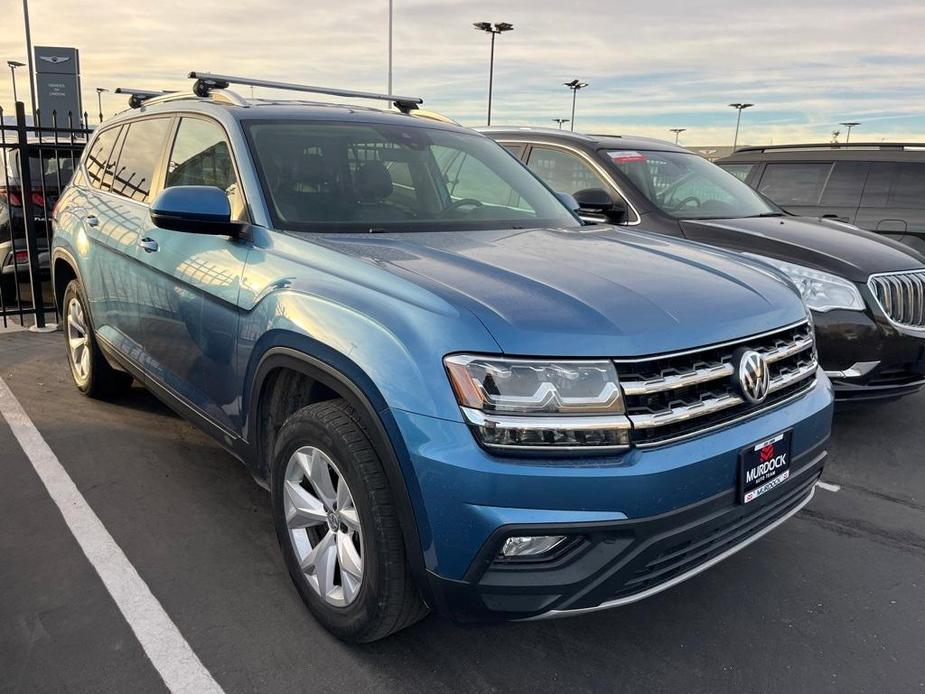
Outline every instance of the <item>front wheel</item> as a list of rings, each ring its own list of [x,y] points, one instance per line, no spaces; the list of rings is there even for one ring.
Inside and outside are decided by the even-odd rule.
[[[416,589],[407,566],[402,535],[382,465],[353,409],[342,400],[332,400],[305,407],[288,418],[281,428],[274,455],[272,475],[273,511],[277,534],[289,572],[307,606],[321,624],[341,639],[354,642],[368,642],[380,639],[419,620],[428,612]]]

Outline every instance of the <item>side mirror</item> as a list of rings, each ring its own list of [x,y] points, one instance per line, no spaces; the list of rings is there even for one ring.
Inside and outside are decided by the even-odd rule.
[[[156,198],[150,208],[150,217],[156,227],[180,232],[238,237],[245,227],[243,223],[231,220],[231,207],[226,193],[217,187],[207,186],[178,186],[164,189]]]
[[[581,190],[575,192],[573,197],[578,202],[581,214],[603,217],[607,221],[620,224],[627,219],[627,208],[624,200],[616,200],[605,190],[598,188],[590,188]]]

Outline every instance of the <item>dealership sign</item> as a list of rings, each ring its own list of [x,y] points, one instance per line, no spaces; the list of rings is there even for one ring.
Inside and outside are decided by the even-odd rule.
[[[41,125],[51,126],[55,121],[59,127],[69,127],[69,114],[72,114],[74,127],[79,127],[82,119],[82,108],[80,90],[79,56],[77,48],[35,46],[36,86]]]

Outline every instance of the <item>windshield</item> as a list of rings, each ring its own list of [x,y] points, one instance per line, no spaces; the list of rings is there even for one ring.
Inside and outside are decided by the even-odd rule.
[[[666,214],[681,219],[711,219],[782,215],[782,212],[733,175],[693,153],[653,151],[604,150],[602,154],[640,193]]]
[[[349,124],[312,121],[253,121],[244,124],[274,223],[280,228],[309,231],[426,231],[581,226],[579,222],[554,195],[498,144],[482,136],[432,128],[368,124]]]

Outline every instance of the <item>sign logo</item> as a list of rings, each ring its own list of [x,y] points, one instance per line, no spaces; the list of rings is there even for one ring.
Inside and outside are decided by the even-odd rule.
[[[755,351],[746,349],[739,352],[735,374],[735,379],[744,397],[748,403],[755,405],[762,403],[767,397],[770,386],[770,374],[763,356]]]
[[[768,444],[760,450],[759,458],[762,463],[769,461],[774,455],[775,449],[773,444]]]
[[[39,56],[39,59],[48,62],[52,64],[58,64],[66,62],[70,60],[70,56]]]

